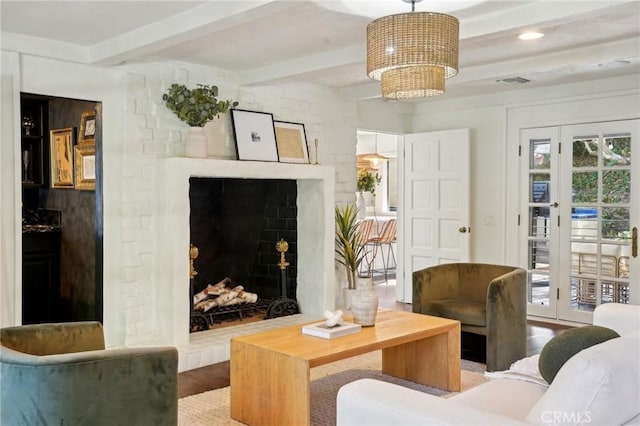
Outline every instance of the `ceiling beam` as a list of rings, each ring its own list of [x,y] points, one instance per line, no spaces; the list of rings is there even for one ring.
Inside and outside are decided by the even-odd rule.
[[[265,84],[271,82],[278,81],[295,76],[307,73],[316,72],[341,66],[362,63],[366,56],[366,48],[365,44],[358,44],[344,48],[301,57],[291,60],[270,64],[266,66],[246,71],[239,71],[239,84],[244,85],[250,85]]]
[[[103,66],[111,66],[142,57],[151,55],[159,50],[213,33],[219,33],[233,26],[262,18],[275,13],[286,13],[287,9],[293,7],[295,2],[284,2],[276,0],[261,0],[225,1],[213,0],[160,21],[147,25],[101,43],[95,45],[90,48],[90,63]]]

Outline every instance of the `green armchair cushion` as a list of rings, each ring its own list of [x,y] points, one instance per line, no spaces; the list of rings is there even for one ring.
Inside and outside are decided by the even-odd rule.
[[[551,339],[543,348],[539,357],[539,369],[542,376],[548,383],[552,383],[556,375],[560,369],[569,359],[582,350],[603,342],[621,336],[615,331],[606,327],[590,325],[581,327],[570,329]]]
[[[37,324],[3,328],[0,332],[0,341],[3,346],[22,353],[39,356],[62,354],[105,349],[105,344],[102,324],[98,322],[88,321],[84,322]]]
[[[461,300],[445,299],[447,300],[439,300],[423,304],[423,311],[429,313],[429,315],[458,320],[463,324],[483,327],[486,326],[486,303],[481,303],[469,301]]]

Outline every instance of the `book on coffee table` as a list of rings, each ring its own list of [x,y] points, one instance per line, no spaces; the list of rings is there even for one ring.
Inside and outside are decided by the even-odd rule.
[[[330,339],[351,334],[358,333],[361,329],[361,324],[347,323],[347,322],[337,325],[331,327],[327,326],[325,322],[321,322],[313,324],[302,326],[302,333],[313,336]]]

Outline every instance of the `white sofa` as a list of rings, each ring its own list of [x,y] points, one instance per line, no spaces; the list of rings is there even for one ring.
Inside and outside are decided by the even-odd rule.
[[[442,398],[378,380],[366,379],[354,381],[340,388],[337,398],[337,425],[394,425],[518,425],[583,424],[612,426],[627,424],[640,425],[640,306],[609,303],[598,306],[594,312],[594,324],[615,329],[621,336],[583,350],[568,360],[560,370],[550,386],[514,379],[494,379],[449,398]]]

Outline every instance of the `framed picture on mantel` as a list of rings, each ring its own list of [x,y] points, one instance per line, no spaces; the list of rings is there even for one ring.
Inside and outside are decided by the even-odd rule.
[[[278,162],[278,155],[273,117],[271,113],[251,111],[235,109],[231,109],[231,118],[232,120],[238,160],[246,160]]]
[[[309,164],[306,136],[304,124],[298,123],[279,121],[274,121],[278,154],[280,162],[299,163]]]

